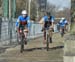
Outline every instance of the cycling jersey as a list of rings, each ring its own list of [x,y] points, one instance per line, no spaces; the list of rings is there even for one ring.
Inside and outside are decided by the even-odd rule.
[[[48,21],[48,16],[44,16],[44,18],[43,16],[44,22]]]
[[[54,16],[50,16],[49,20],[52,22],[54,22]]]
[[[48,16],[44,16],[43,18],[45,23],[44,26],[44,28],[49,28],[51,25],[53,21],[54,23],[54,19],[51,15],[49,19]]]
[[[31,17],[27,16],[24,18],[23,16],[19,16],[16,22],[16,27],[20,27],[18,28],[22,27],[26,27],[24,26],[29,27],[30,25],[30,18]]]
[[[67,20],[65,18],[64,20],[60,20],[59,24],[62,28],[63,27],[67,24],[68,24]]]

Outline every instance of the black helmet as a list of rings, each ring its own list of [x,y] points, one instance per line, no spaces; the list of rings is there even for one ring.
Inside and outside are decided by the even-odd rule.
[[[49,12],[46,13],[48,14],[46,15],[51,16],[51,13]]]

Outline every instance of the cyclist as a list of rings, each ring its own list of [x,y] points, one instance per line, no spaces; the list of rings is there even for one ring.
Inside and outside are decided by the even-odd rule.
[[[20,43],[21,41],[20,37],[21,39],[20,35],[21,37],[22,28],[24,30],[25,40],[25,44],[27,44],[27,40],[26,42],[27,37],[28,29],[30,26],[30,17],[28,15],[26,10],[23,10],[21,13],[21,14],[18,18],[16,22],[16,28],[18,33],[19,41]]]
[[[63,28],[66,32],[67,30],[67,28],[68,22],[63,16],[59,22],[60,29],[60,33],[61,32]],[[65,33],[65,32],[64,31],[64,33]]]
[[[51,13],[46,13],[42,18],[39,23],[43,24],[42,25],[42,31],[44,31],[44,45],[46,42],[46,30],[50,28],[52,31],[54,24],[54,17],[49,14]],[[50,43],[52,43],[52,32],[50,35]]]

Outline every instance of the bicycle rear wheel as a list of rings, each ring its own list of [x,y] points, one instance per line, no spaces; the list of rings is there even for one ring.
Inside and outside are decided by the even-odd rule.
[[[20,50],[21,54],[24,50],[24,36],[22,36],[21,41],[21,52]]]

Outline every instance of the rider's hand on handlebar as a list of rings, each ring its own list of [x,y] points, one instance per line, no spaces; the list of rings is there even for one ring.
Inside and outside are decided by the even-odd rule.
[[[16,27],[15,29],[16,33],[18,31],[18,27]]]

